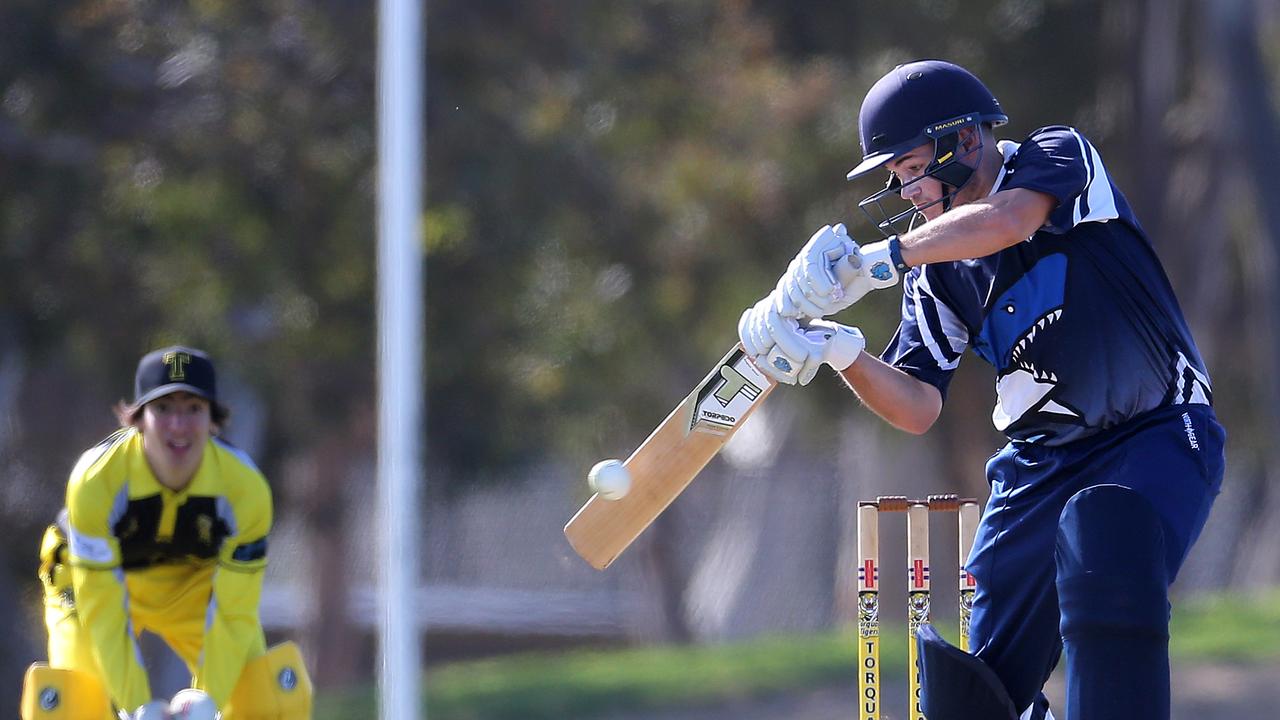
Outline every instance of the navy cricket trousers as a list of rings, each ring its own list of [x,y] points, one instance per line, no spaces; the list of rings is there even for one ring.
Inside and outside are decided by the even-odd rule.
[[[1023,442],[1010,443],[989,459],[986,473],[992,489],[967,566],[977,580],[970,634],[970,649],[998,674],[1019,711],[1031,706],[1057,663],[1062,650],[1054,549],[1059,516],[1068,500],[1082,489],[1101,484],[1120,484],[1141,493],[1161,517],[1165,538],[1167,577],[1172,581],[1205,523],[1223,478],[1225,433],[1208,405],[1176,405],[1153,411],[1110,430],[1064,446],[1045,447]]]

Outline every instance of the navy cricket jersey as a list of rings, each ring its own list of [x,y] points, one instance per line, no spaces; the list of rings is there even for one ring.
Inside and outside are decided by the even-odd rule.
[[[1046,224],[1027,240],[982,259],[926,264],[912,269],[905,278],[901,325],[882,357],[888,363],[945,392],[966,346],[997,368],[995,427],[1011,438],[1056,446],[1094,434],[1161,406],[1190,403],[1212,404],[1209,377],[1163,268],[1123,195],[1113,184],[1096,149],[1075,128],[1052,125],[1032,132],[1022,143],[999,142],[1005,161],[992,192],[1022,187],[1048,194],[1059,201]]]

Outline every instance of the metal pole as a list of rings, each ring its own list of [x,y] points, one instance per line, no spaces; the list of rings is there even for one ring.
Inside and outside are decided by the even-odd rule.
[[[423,113],[424,20],[422,0],[379,0],[378,12],[378,461],[378,496],[382,530],[379,579],[379,710],[382,720],[411,720],[422,717],[420,691],[421,637],[415,602],[419,571],[418,486],[422,470],[418,446],[423,426],[424,346],[423,277],[425,261],[419,236],[424,162]]]

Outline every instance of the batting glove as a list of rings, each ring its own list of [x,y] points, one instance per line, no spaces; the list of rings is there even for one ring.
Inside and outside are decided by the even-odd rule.
[[[893,238],[859,247],[848,235],[842,224],[820,228],[792,262],[778,284],[775,308],[784,316],[820,318],[830,316],[851,306],[872,290],[896,285],[899,280],[899,264],[890,252],[897,240]]]
[[[858,328],[822,320],[812,320],[803,329],[801,336],[808,349],[808,353],[802,368],[798,374],[799,385],[807,385],[816,375],[821,365],[826,364],[838,372],[842,372],[854,363],[865,348],[865,338]]]

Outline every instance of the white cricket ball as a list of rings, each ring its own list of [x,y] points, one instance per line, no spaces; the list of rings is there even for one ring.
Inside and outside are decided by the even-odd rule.
[[[592,467],[588,474],[588,481],[592,490],[606,500],[616,500],[626,496],[631,487],[631,477],[629,472],[620,460],[610,459],[599,462]]]
[[[198,689],[188,688],[179,691],[172,699],[169,706],[170,717],[174,720],[215,720],[219,717],[218,710],[213,700],[204,692]]]

